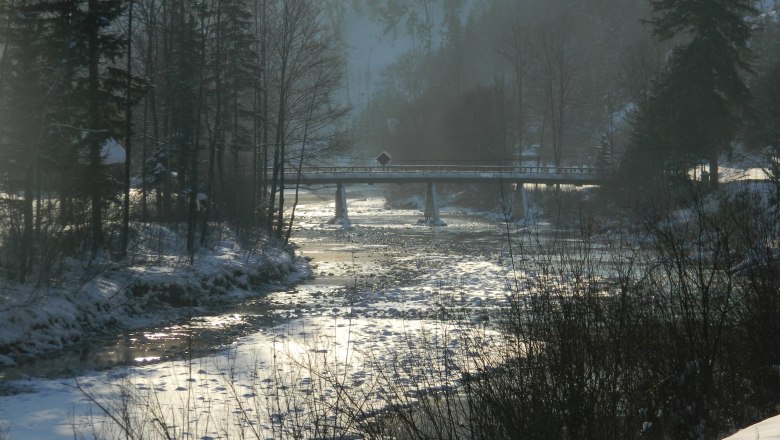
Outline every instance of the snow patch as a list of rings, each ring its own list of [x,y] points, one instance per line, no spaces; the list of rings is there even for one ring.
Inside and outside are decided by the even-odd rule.
[[[120,164],[124,164],[126,160],[126,152],[124,147],[114,138],[110,138],[105,141],[101,147],[101,151],[102,163],[106,165]]]
[[[213,246],[198,253],[190,265],[181,237],[166,227],[158,225],[135,225],[139,237],[125,261],[115,262],[102,254],[87,262],[67,257],[62,263],[64,275],[49,287],[39,287],[29,284],[18,285],[0,279],[0,366],[13,366],[19,358],[34,357],[58,350],[70,344],[83,341],[91,335],[105,333],[117,328],[139,328],[166,321],[179,315],[177,309],[222,304],[257,295],[280,286],[307,278],[310,274],[305,262],[295,258],[288,252],[265,244],[253,250],[243,250],[230,232],[223,232],[224,238]]]

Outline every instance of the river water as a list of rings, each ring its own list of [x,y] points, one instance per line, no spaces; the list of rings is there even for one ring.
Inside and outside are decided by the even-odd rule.
[[[450,385],[460,373],[453,371],[439,376],[441,383],[415,383],[421,376],[398,374],[387,376],[388,368],[409,364],[408,353],[424,353],[433,370],[477,346],[486,347],[503,339],[495,319],[510,306],[516,277],[523,277],[522,259],[511,261],[508,234],[517,239],[517,227],[479,215],[444,209],[442,215],[448,226],[432,228],[418,224],[419,210],[388,209],[376,186],[358,186],[348,190],[350,230],[328,223],[334,212],[332,193],[304,193],[296,211],[296,225],[292,239],[300,254],[310,259],[315,277],[300,284],[189,322],[127,334],[118,339],[73,350],[62,358],[29,366],[25,373],[56,378],[35,384],[39,392],[5,397],[0,400],[0,417],[14,417],[2,411],[14,404],[20,412],[50,415],[50,422],[20,421],[17,438],[70,438],[75,425],[93,428],[96,419],[82,391],[75,392],[68,376],[89,390],[93,399],[111,402],[119,388],[149,406],[149,392],[154,393],[154,401],[173,409],[186,393],[187,401],[207,402],[172,415],[173,419],[199,421],[189,428],[203,437],[218,438],[229,435],[231,429],[261,429],[273,435],[290,415],[311,414],[311,402],[338,403],[344,399],[342,393],[359,396],[377,408],[388,401],[388,382],[411,389]],[[235,403],[243,399],[258,416],[253,423],[244,416],[235,416]],[[40,402],[48,399],[54,406],[75,405],[67,415]],[[468,337],[471,347],[463,348],[463,335],[473,329],[479,334]],[[220,402],[226,407],[218,412],[214,402]],[[310,418],[299,423],[311,427]],[[70,422],[53,420],[65,416]]]

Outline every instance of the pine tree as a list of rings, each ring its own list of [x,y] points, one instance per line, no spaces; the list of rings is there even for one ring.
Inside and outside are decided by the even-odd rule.
[[[739,111],[748,103],[749,93],[741,74],[750,70],[747,62],[748,44],[751,33],[749,17],[755,12],[749,0],[652,0],[653,16],[649,21],[656,36],[663,40],[681,37],[685,42],[674,49],[666,73],[657,85],[650,111],[661,124],[662,143],[661,151],[667,152],[681,170],[702,161],[710,162],[712,182],[718,183],[718,156],[729,149],[739,123]]]
[[[765,151],[775,156],[780,156],[780,60],[778,60],[772,68],[764,74],[759,76],[753,86],[756,94],[748,124],[747,139],[752,146],[760,151]]]
[[[10,273],[17,276],[23,283],[30,271],[33,258],[33,207],[36,179],[39,169],[40,150],[47,113],[46,85],[48,81],[40,62],[47,29],[46,25],[29,6],[22,6],[11,3],[3,5],[2,14],[3,18],[2,39],[6,44],[3,54],[2,80],[0,84],[0,162],[0,175],[8,177],[9,191],[23,190],[23,201],[21,205],[22,227],[21,239],[11,245],[16,249],[16,267]]]
[[[87,111],[83,129],[86,154],[86,173],[84,181],[90,199],[92,243],[93,250],[103,244],[103,219],[102,215],[104,200],[107,195],[108,179],[103,166],[102,153],[102,145],[108,138],[118,136],[123,130],[124,118],[121,110],[124,106],[124,100],[121,95],[126,75],[116,69],[106,67],[122,55],[125,40],[113,32],[111,26],[121,13],[122,2],[118,0],[89,0],[83,17],[80,35],[86,37],[79,41],[86,54],[87,65],[81,76],[80,86],[77,92],[83,99],[76,102],[85,102]]]
[[[258,68],[256,64],[257,55],[255,51],[253,28],[253,20],[247,0],[236,0],[224,3],[222,14],[224,18],[221,24],[220,36],[224,55],[221,59],[222,63],[218,68],[222,73],[222,98],[225,102],[221,105],[223,121],[220,125],[224,128],[225,144],[232,154],[232,162],[234,169],[229,174],[229,182],[221,182],[225,206],[231,206],[232,210],[228,213],[233,220],[238,221],[242,211],[241,202],[241,187],[239,183],[239,151],[250,151],[251,142],[250,129],[252,122],[251,104],[252,90],[256,86]],[[223,168],[219,174],[226,173]]]
[[[41,206],[42,187],[57,188],[60,198],[60,221],[64,224],[73,220],[70,212],[71,200],[76,197],[88,198],[92,206],[91,236],[94,247],[102,243],[102,206],[109,189],[103,165],[102,144],[110,137],[116,137],[122,132],[123,110],[122,88],[127,78],[117,69],[111,67],[111,63],[120,52],[124,41],[112,34],[112,23],[121,13],[121,1],[35,0],[2,3],[4,54],[4,63],[2,87],[2,117],[0,121],[3,161],[21,170],[24,194],[22,243],[19,252],[19,274],[22,279],[29,273],[35,260],[33,239],[42,231]]]
[[[34,14],[36,20],[48,29],[40,41],[47,47],[41,54],[41,61],[50,75],[47,82],[48,108],[47,123],[41,144],[40,157],[41,165],[59,190],[59,220],[61,225],[65,225],[73,220],[73,199],[83,195],[82,171],[83,165],[80,150],[83,139],[83,131],[81,125],[84,120],[82,97],[77,95],[78,85],[77,78],[83,67],[84,54],[76,43],[74,35],[80,35],[80,24],[82,17],[80,2],[71,0],[44,0],[30,4],[27,13]]]

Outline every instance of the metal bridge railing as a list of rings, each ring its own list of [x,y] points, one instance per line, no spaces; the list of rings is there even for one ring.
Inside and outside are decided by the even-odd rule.
[[[510,166],[478,166],[472,167],[456,165],[395,165],[383,167],[357,166],[309,167],[302,168],[301,173],[311,175],[360,174],[429,174],[454,173],[468,175],[478,175],[486,173],[513,174],[538,174],[575,175],[595,175],[602,176],[615,173],[613,169],[603,168],[581,167],[527,166],[514,167]],[[293,169],[287,169],[286,173],[298,173]]]

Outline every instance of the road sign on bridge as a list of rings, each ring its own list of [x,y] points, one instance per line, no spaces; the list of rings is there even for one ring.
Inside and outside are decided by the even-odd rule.
[[[382,151],[382,153],[376,158],[377,162],[383,167],[388,165],[387,164],[391,161],[391,157],[386,151]]]

